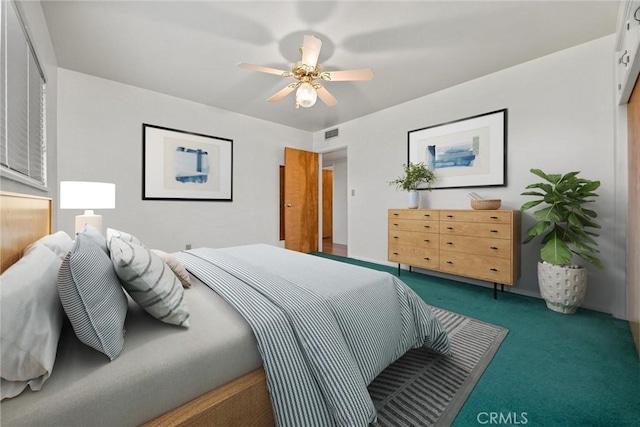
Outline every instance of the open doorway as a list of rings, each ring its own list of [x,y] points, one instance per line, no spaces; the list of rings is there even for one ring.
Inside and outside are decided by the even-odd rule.
[[[322,154],[322,252],[346,257],[348,253],[347,212],[347,148]]]

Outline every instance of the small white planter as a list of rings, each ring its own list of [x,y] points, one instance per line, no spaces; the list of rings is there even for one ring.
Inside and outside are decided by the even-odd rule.
[[[572,268],[539,262],[538,265],[538,278],[540,291],[545,301],[548,308],[554,311],[566,314],[573,314],[582,303],[586,293],[587,273],[584,267]]]
[[[419,192],[415,190],[413,190],[408,192],[408,208],[411,209],[417,209],[419,206]]]

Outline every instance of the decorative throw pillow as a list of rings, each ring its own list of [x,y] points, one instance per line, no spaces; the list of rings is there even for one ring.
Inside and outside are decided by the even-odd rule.
[[[69,235],[63,231],[57,231],[59,232],[42,237],[27,247],[24,254],[26,255],[37,245],[43,245],[55,253],[60,259],[62,261],[73,246],[73,241]]]
[[[108,248],[111,244],[111,240],[114,236],[126,242],[131,242],[139,245],[144,246],[140,239],[133,235],[128,233],[111,228],[107,228],[106,233],[106,240]]]
[[[191,288],[191,283],[190,276],[188,272],[182,263],[175,257],[161,250],[153,249],[152,251],[162,259],[171,269],[177,277],[181,283],[184,288]]]
[[[93,226],[89,224],[85,224],[84,228],[77,234],[82,234],[94,241],[108,256],[108,250],[107,243],[106,239],[98,229]]]
[[[57,274],[62,261],[56,254],[44,245],[39,244],[32,247],[29,252],[3,273],[0,278],[0,353],[1,400],[20,394],[28,385],[33,390],[40,390],[52,371],[64,315],[57,292],[56,283]]]
[[[83,343],[105,354],[112,360],[116,358],[122,350],[124,343],[124,325],[128,306],[128,302],[108,255],[89,237],[83,233],[79,233],[73,248],[62,263],[58,276],[58,289],[61,302],[77,336]]]
[[[162,259],[146,247],[131,241],[127,242],[113,235],[109,241],[111,258],[116,272],[130,296],[146,311],[156,318],[164,322],[185,327],[189,327],[189,315],[184,298],[184,290],[176,276]]]

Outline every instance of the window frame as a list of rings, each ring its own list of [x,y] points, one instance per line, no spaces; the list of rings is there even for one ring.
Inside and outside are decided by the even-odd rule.
[[[4,86],[1,112],[4,129],[0,129],[0,149],[5,151],[4,156],[8,164],[0,163],[0,177],[16,181],[44,191],[48,191],[47,150],[47,79],[43,68],[40,62],[21,12],[14,0],[2,2],[0,9],[0,26],[2,33],[2,60],[4,78],[2,83]],[[15,43],[24,43],[28,54],[27,63],[27,88],[24,94],[26,101],[26,129],[27,137],[25,141],[21,141],[21,146],[26,145],[27,157],[27,173],[12,169],[10,165],[8,135],[9,131],[9,113],[10,109],[8,91],[9,87],[8,66],[9,60],[8,55],[8,31],[7,27],[9,7],[12,7],[25,39]],[[41,162],[39,171],[30,171],[31,165],[29,157],[29,152],[38,141],[30,141],[29,134],[30,128],[29,121],[33,112],[29,101],[33,94],[29,92],[32,88],[28,82],[34,77],[33,73],[37,73],[40,93],[39,98],[40,103],[38,114],[40,121],[40,136],[39,141]],[[34,68],[31,62],[35,64]]]

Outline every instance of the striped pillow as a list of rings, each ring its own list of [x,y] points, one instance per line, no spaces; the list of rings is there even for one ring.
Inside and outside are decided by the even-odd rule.
[[[64,259],[58,273],[57,285],[61,303],[69,319],[78,338],[85,344],[105,354],[112,360],[116,358],[122,350],[124,345],[124,325],[128,306],[128,302],[108,255],[89,237],[80,232],[76,237],[76,241],[71,251]]]
[[[133,235],[122,231],[111,228],[107,228],[106,233],[106,245],[109,247],[111,244],[111,240],[114,236],[126,242],[131,242],[139,245],[144,246],[140,239]]]
[[[110,253],[114,268],[124,287],[132,298],[146,311],[154,317],[164,322],[185,327],[189,327],[189,314],[184,299],[184,291],[182,286],[175,274],[161,258],[146,247],[131,241],[127,242],[113,235],[109,242]]]

